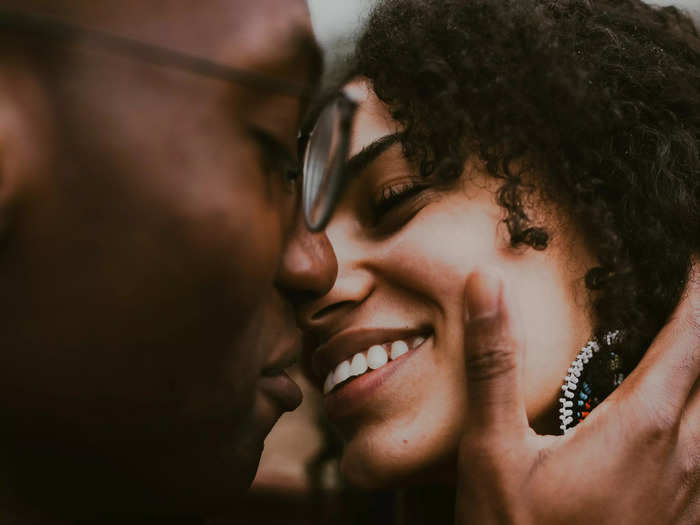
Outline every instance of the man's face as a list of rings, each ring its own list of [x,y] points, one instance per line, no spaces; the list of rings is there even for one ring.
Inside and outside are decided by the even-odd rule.
[[[295,286],[280,276],[281,255],[296,218],[297,192],[277,158],[294,154],[297,126],[304,106],[299,99],[203,77],[92,48],[87,42],[76,41],[47,84],[8,65],[2,73],[3,120],[16,123],[3,128],[3,166],[8,166],[2,204],[13,212],[0,257],[1,318],[0,413],[11,480],[21,490],[49,493],[70,508],[77,500],[120,510],[163,507],[178,511],[214,509],[252,481],[265,437],[281,413],[297,406],[301,393],[280,371],[298,347],[298,336],[280,290]],[[95,26],[240,68],[306,84],[315,80],[309,19],[304,0],[166,2],[156,11],[135,1],[64,11],[81,24]]]

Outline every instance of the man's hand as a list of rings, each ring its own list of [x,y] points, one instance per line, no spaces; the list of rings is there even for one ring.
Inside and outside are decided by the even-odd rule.
[[[700,517],[700,311],[700,277],[696,263],[695,273],[681,302],[634,372],[583,422],[563,436],[538,436],[528,425],[523,392],[522,365],[523,350],[516,314],[498,277],[475,272],[467,281],[465,295],[468,313],[465,323],[465,346],[469,415],[459,452],[459,479],[456,513],[458,524],[599,525],[611,524],[658,525],[666,524],[699,525]]]

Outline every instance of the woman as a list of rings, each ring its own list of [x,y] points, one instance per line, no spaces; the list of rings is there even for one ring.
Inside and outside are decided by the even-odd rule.
[[[499,274],[519,310],[525,343],[525,393],[529,423],[540,433],[563,432],[587,416],[634,367],[675,306],[688,276],[691,254],[700,250],[700,38],[691,21],[672,8],[653,8],[635,0],[567,1],[541,0],[385,1],[376,9],[359,44],[346,93],[359,104],[353,122],[345,190],[326,231],[339,263],[335,286],[324,297],[308,297],[298,307],[315,379],[325,393],[326,410],[345,438],[342,468],[350,482],[372,488],[433,476],[438,479],[452,476],[460,431],[469,415],[465,400],[462,284],[473,271],[488,267]]]

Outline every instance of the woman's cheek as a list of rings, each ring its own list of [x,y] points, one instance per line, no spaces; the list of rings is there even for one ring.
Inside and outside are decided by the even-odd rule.
[[[438,202],[426,206],[395,235],[386,241],[380,256],[384,263],[379,266],[385,269],[385,276],[398,286],[404,287],[422,295],[428,300],[446,310],[462,306],[464,284],[468,275],[478,267],[488,267],[497,265],[500,248],[502,242],[497,231],[499,216],[488,208],[496,204],[468,201],[458,195],[445,197]]]
[[[478,268],[497,269],[516,305],[523,345],[528,415],[533,420],[546,414],[557,396],[561,380],[572,359],[591,333],[591,322],[585,310],[575,298],[586,294],[581,289],[586,265],[573,265],[565,243],[554,242],[543,252],[524,247],[511,249],[507,230],[502,222],[502,211],[495,203],[490,192],[471,193],[468,198],[461,194],[447,196],[433,205],[428,205],[388,242],[382,253],[387,278],[397,287],[408,290],[421,301],[431,304],[435,310],[436,339],[439,349],[434,358],[448,366],[461,366],[463,341],[464,283],[469,274]],[[579,253],[575,259],[586,260]]]
[[[390,300],[402,301],[404,308],[413,304],[416,310],[429,312],[429,321],[434,331],[432,349],[420,357],[421,370],[420,381],[410,386],[411,403],[402,403],[408,398],[399,392],[397,402],[392,404],[392,413],[384,421],[365,426],[355,433],[345,449],[343,469],[353,482],[366,486],[390,484],[397,478],[423,475],[437,465],[445,465],[453,457],[467,413],[465,374],[463,356],[464,282],[471,271],[478,266],[496,264],[498,241],[496,234],[497,219],[480,207],[444,199],[439,206],[428,206],[376,251],[372,261],[372,271],[376,273],[384,305]]]

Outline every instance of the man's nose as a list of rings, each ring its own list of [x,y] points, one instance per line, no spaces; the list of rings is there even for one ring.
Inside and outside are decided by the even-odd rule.
[[[299,217],[294,230],[285,247],[277,280],[278,286],[290,299],[295,305],[324,296],[332,287],[336,279],[338,268],[336,256],[325,232],[314,233],[308,230],[302,217]]]

